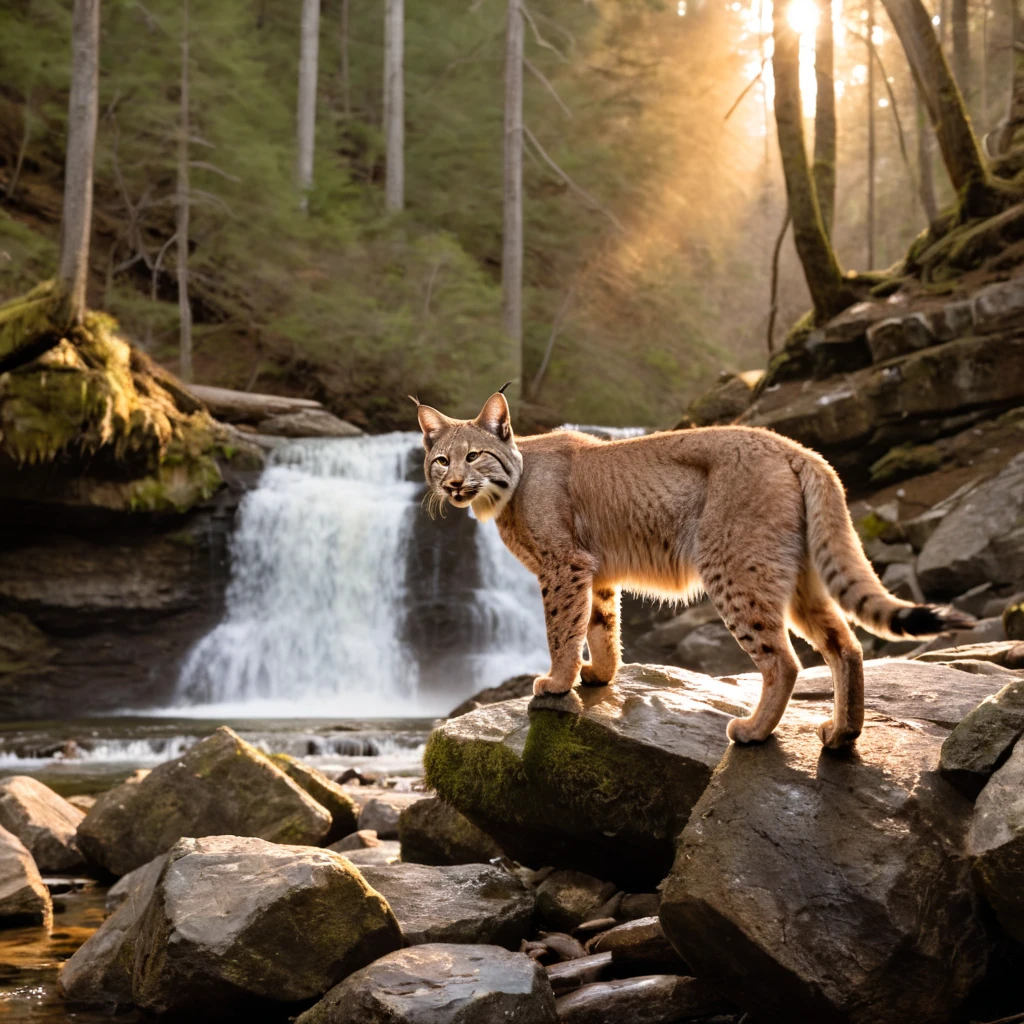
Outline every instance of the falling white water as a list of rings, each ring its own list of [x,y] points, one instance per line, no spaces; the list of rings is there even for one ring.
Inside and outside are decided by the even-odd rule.
[[[407,478],[411,455],[420,447],[419,434],[394,434],[354,439],[293,442],[276,451],[257,488],[244,499],[231,549],[232,569],[225,619],[192,650],[181,671],[173,713],[206,717],[401,716],[443,714],[459,699],[522,671],[542,671],[547,663],[542,607],[537,582],[503,547],[494,525],[475,524],[477,587],[457,599],[471,605],[460,609],[472,628],[445,640],[446,649],[465,654],[444,692],[423,692],[417,656],[406,636],[408,554],[423,485]]]

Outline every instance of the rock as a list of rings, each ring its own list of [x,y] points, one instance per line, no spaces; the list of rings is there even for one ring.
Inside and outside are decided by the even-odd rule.
[[[365,804],[360,813],[358,823],[360,830],[374,830],[381,839],[395,840],[399,838],[400,809],[392,803],[380,798],[374,798]]]
[[[502,850],[494,840],[479,829],[457,810],[436,797],[416,802],[400,812],[398,829],[404,862],[432,865],[444,865],[485,863],[502,855]]]
[[[700,627],[710,623],[721,623],[720,617],[710,601],[702,601],[670,619],[657,625],[638,639],[638,644],[652,650],[671,650],[677,647],[680,642]]]
[[[942,453],[935,445],[902,444],[893,448],[869,467],[870,481],[877,486],[883,486],[903,479],[928,473],[940,467],[944,461]]]
[[[16,836],[0,826],[0,927],[26,923],[39,924],[49,929],[52,923],[53,911],[51,897],[28,850]]]
[[[1007,606],[1003,612],[1001,618],[1007,640],[1024,641],[1024,602],[1019,601]]]
[[[80,825],[77,833],[79,846],[89,859],[116,875],[123,875],[167,851],[182,836],[234,835],[255,836],[278,843],[319,844],[331,827],[331,815],[251,744],[224,725],[178,758],[160,765],[140,782],[119,786],[100,797]]]
[[[888,566],[882,576],[882,583],[894,596],[919,604],[924,603],[925,598],[912,565],[895,563]]]
[[[168,859],[165,853],[125,876],[108,892],[107,907],[111,914],[62,967],[58,978],[61,995],[71,1004],[103,1008],[110,1012],[124,1011],[133,1005],[132,981],[138,921],[148,906]]]
[[[697,978],[666,975],[654,975],[588,984],[556,1000],[558,1021],[562,1024],[668,1024],[712,1016],[728,1008],[722,999]]]
[[[330,813],[332,821],[330,830],[323,841],[324,845],[335,842],[355,831],[358,827],[359,809],[356,803],[342,787],[311,766],[290,755],[283,753],[272,755],[271,760],[318,803]]]
[[[137,923],[133,976],[134,1003],[142,1010],[155,1014],[177,1013],[232,1014],[249,1003],[283,1006],[315,998],[353,972],[402,945],[398,922],[383,899],[341,855],[304,846],[284,846],[256,838],[216,836],[181,840],[174,845],[153,896]]]
[[[750,382],[750,375],[723,374],[724,379],[720,379],[714,386],[695,400],[687,409],[686,416],[693,425],[699,427],[732,422],[746,411],[753,400],[753,386]]]
[[[1011,584],[1024,579],[1024,452],[1014,458],[997,476],[979,485],[961,499],[943,520],[922,548],[916,569],[921,585],[929,595],[951,596],[984,582]]]
[[[821,380],[835,375],[857,370],[870,365],[872,359],[870,350],[863,335],[850,336],[847,332],[829,331],[827,327],[823,330],[814,330],[810,332],[804,348],[809,358],[812,375],[815,380]]]
[[[537,912],[548,927],[562,931],[570,931],[591,918],[596,910],[616,891],[613,886],[583,872],[572,870],[561,870],[551,873],[537,888]]]
[[[296,1024],[433,1024],[556,1024],[555,1001],[543,968],[528,957],[493,946],[480,945],[431,944],[416,946],[391,953],[352,975],[297,1019]]]
[[[611,952],[618,974],[631,973],[643,974],[660,972],[676,974],[688,973],[688,967],[665,935],[658,917],[654,916],[630,921],[603,932],[588,944],[588,950],[593,953]]]
[[[1001,642],[1007,639],[1001,618],[996,617],[991,619],[976,621],[971,629],[946,632],[922,642],[914,649],[913,654],[917,655],[956,647],[966,640],[978,645],[993,642]]]
[[[82,794],[67,797],[67,802],[83,812],[83,814],[88,812],[96,804],[96,797],[92,795]]]
[[[936,768],[943,733],[932,727],[915,727],[869,712],[855,755],[838,757],[822,751],[815,732],[822,710],[791,706],[776,735],[761,747],[730,747],[681,836],[676,864],[663,890],[661,921],[667,935],[695,972],[750,1012],[783,1020],[843,1021],[847,1024],[933,1024],[954,1020],[960,1003],[983,976],[990,951],[962,847],[972,806],[943,781]]]
[[[989,599],[985,603],[979,616],[985,618],[996,616],[1002,616],[1006,609],[1014,605],[1024,602],[1024,592],[1020,591],[1015,592],[1009,596],[993,596],[991,584],[987,587]]]
[[[11,776],[0,781],[0,825],[18,837],[28,849],[40,871],[58,873],[78,870],[86,863],[76,843],[76,831],[85,814],[37,780],[27,776]]]
[[[162,854],[149,862],[123,876],[108,890],[105,904],[107,911],[112,913],[128,900],[132,900],[138,903],[147,901],[167,860],[167,854]]]
[[[351,851],[377,847],[382,844],[374,830],[361,830],[352,833],[331,844],[329,848],[336,852],[345,853]]]
[[[1024,644],[1013,640],[993,643],[975,644],[967,644],[935,652],[927,652],[916,656],[915,661],[927,663],[943,663],[955,668],[963,661],[988,661],[996,665],[1012,670],[1024,669]]]
[[[625,894],[618,906],[617,915],[621,920],[628,921],[659,915],[661,897],[659,893],[640,893],[638,894]]]
[[[880,363],[934,345],[936,340],[925,314],[918,312],[904,317],[890,318],[879,321],[868,328],[866,335],[872,363]]]
[[[727,746],[724,728],[731,717],[748,713],[739,687],[680,669],[625,664],[612,687],[581,690],[582,715],[538,708],[530,712],[527,698],[495,704],[445,722],[431,733],[424,759],[427,783],[444,799],[495,839],[510,856],[531,866],[576,867],[603,878],[620,879],[630,888],[657,885],[670,867],[674,842]]]
[[[973,298],[974,323],[980,331],[989,330],[999,326],[1008,319],[1015,320],[1024,308],[1024,280],[1019,278],[994,284],[980,290]]]
[[[610,952],[587,955],[576,959],[550,965],[545,968],[555,996],[561,995],[587,984],[602,980],[609,976],[613,959]]]
[[[472,697],[463,702],[450,712],[448,718],[455,718],[485,705],[532,695],[536,674],[528,673],[513,677],[505,681],[498,686],[481,690]]]
[[[932,331],[938,341],[947,341],[968,334],[973,326],[973,310],[971,301],[966,300],[949,303],[931,312],[929,316]]]
[[[985,612],[985,608],[990,604],[992,585],[987,582],[971,588],[951,601],[953,607],[979,618],[988,618],[1000,613],[996,611],[990,614]]]
[[[360,871],[369,884],[387,899],[400,925],[407,945],[444,942],[494,945],[516,950],[529,932],[533,921],[536,894],[517,878],[500,868],[479,864],[445,866],[399,863],[388,866],[363,866]]]
[[[967,842],[968,853],[975,858],[975,874],[987,899],[1004,929],[1018,942],[1024,942],[1024,745],[1017,743],[1007,761],[993,776],[978,796]]]
[[[334,852],[339,852],[353,864],[359,866],[374,865],[379,866],[392,864],[400,860],[401,854],[400,842],[395,841],[379,841],[375,846],[352,850],[338,851],[335,843],[330,849]]]
[[[914,550],[909,543],[886,543],[877,538],[871,538],[864,546],[865,552],[872,563],[877,567],[887,567],[894,564],[913,564],[916,558]]]
[[[340,419],[324,409],[302,409],[297,411],[275,415],[259,422],[257,428],[261,434],[293,438],[317,437],[334,438],[360,437],[364,432],[349,422]]]
[[[943,775],[963,792],[972,798],[978,794],[993,774],[1008,758],[1016,742],[1024,732],[1024,679],[1018,678],[987,698],[966,716],[945,739],[942,745],[940,764]]]
[[[703,672],[709,675],[720,675],[732,672],[741,672],[752,667],[752,662],[733,637],[723,622],[719,620],[698,627],[688,634],[676,647],[675,657],[682,666],[695,672]]]

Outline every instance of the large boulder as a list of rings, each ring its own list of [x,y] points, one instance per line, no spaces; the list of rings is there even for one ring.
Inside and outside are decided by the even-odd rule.
[[[198,837],[220,835],[254,836],[278,843],[317,844],[327,835],[332,825],[331,815],[264,755],[224,725],[178,758],[160,765],[140,782],[122,785],[101,796],[77,829],[78,844],[87,857],[113,874],[123,875],[165,852],[182,836]]]
[[[44,872],[66,872],[80,869],[85,863],[76,841],[76,831],[85,814],[37,780],[27,776],[13,776],[0,780],[0,826],[18,836],[32,855],[38,869]]]
[[[360,871],[368,883],[386,898],[400,925],[407,945],[444,942],[496,945],[515,950],[528,934],[533,923],[536,895],[521,880],[500,868],[481,864],[442,866],[399,863],[385,866],[361,866]]]
[[[1019,942],[1024,942],[1024,744],[1017,743],[1009,759],[992,777],[978,797],[968,839],[968,851],[975,859],[975,872],[985,895],[1006,931]]]
[[[575,696],[550,701],[551,707],[532,707],[527,698],[486,706],[444,723],[431,734],[424,759],[427,780],[440,796],[495,839],[509,855],[532,867],[550,865],[579,868],[604,879],[615,879],[634,891],[662,880],[671,864],[674,842],[727,746],[725,727],[730,718],[749,713],[739,686],[679,669],[626,664],[611,687],[582,689],[580,714],[572,712]]]
[[[340,854],[302,846],[283,846],[255,838],[219,836],[198,839],[181,839],[172,849],[153,895],[138,922],[134,944],[133,995],[136,1006],[151,1013],[234,1014],[244,1007],[272,1004],[284,1007],[315,998],[353,972],[402,945],[399,925],[386,902]]]
[[[349,977],[298,1018],[296,1024],[441,1024],[556,1024],[555,999],[543,968],[524,954],[513,953],[496,946],[478,945],[428,944],[393,952]]]
[[[332,821],[330,831],[323,841],[324,845],[331,844],[356,831],[360,814],[358,806],[344,788],[313,767],[290,755],[280,753],[271,756],[271,760],[318,803],[331,814]]]
[[[147,907],[166,864],[167,856],[161,855],[122,878],[108,895],[107,908],[112,912],[99,928],[82,944],[62,967],[59,977],[59,989],[63,997],[72,1004],[101,1008],[113,1013],[130,1008],[133,1004],[132,981],[138,920]]]
[[[838,755],[822,750],[815,731],[824,707],[791,707],[777,734],[762,746],[730,748],[682,834],[675,866],[664,888],[660,915],[665,932],[698,976],[712,983],[746,1009],[770,1020],[878,1024],[952,1021],[968,992],[983,976],[990,951],[971,878],[971,862],[962,851],[972,805],[943,780],[936,769],[943,731],[933,726],[915,726],[870,713],[855,753]]]
[[[1009,683],[996,693],[985,699],[962,720],[944,741],[941,750],[941,769],[945,777],[969,796],[976,796],[996,770],[1006,761],[1019,738],[1024,732],[1024,678],[1018,678]]]
[[[615,886],[582,872],[573,870],[560,870],[553,872],[539,884],[537,891],[537,907],[539,916],[547,927],[560,931],[571,931],[595,916],[595,911],[604,904],[615,893]]]
[[[401,845],[403,861],[420,864],[443,865],[485,863],[502,855],[502,850],[492,838],[478,828],[456,809],[437,797],[419,801],[402,810],[399,817],[398,836]]]
[[[981,583],[1010,584],[1024,580],[1024,452],[1014,458],[999,474],[969,491],[945,517],[925,543],[917,563],[918,578],[925,593],[949,598]]]
[[[0,927],[13,924],[30,923],[40,924],[48,928],[52,925],[53,910],[50,895],[28,850],[18,838],[4,828],[0,826]]]
[[[651,975],[588,984],[556,1000],[559,1024],[679,1024],[684,1021],[710,1017],[730,1009],[724,1000],[698,978],[673,975]]]

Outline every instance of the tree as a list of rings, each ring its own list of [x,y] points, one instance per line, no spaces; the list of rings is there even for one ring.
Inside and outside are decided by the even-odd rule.
[[[1024,21],[1019,6],[1020,0],[1011,0],[1013,46],[1012,71],[1008,112],[998,140],[998,149],[1000,153],[1006,153],[1024,142],[1024,37]]]
[[[502,259],[502,326],[505,334],[521,351],[522,341],[523,205],[522,166],[523,144],[523,71],[524,25],[520,0],[508,0],[505,57],[503,250]]]
[[[937,137],[941,154],[954,188],[959,192],[972,187],[989,193],[990,177],[978,141],[968,118],[964,101],[935,33],[929,13],[920,0],[882,0],[906,56],[919,92]]]
[[[775,113],[789,208],[796,247],[812,299],[816,321],[820,323],[836,315],[853,302],[853,296],[844,279],[824,226],[813,177],[809,168],[804,138],[799,76],[799,35],[790,24],[788,14],[793,0],[776,0],[773,13],[775,104]]]
[[[351,96],[350,77],[349,42],[350,0],[341,0],[339,23],[340,74],[342,101],[342,112],[346,118],[351,117]]]
[[[817,0],[818,16],[815,45],[816,98],[813,177],[824,229],[827,235],[831,236],[834,214],[836,175],[836,118],[834,72],[834,35],[830,0]]]
[[[189,151],[190,128],[189,107],[189,15],[188,0],[182,0],[181,70],[180,87],[180,110],[177,169],[177,225],[176,236],[177,282],[180,330],[179,353],[181,378],[187,382],[192,380],[192,318],[188,292],[188,265],[190,221],[190,197],[191,193]]]
[[[386,146],[385,165],[385,203],[389,212],[400,212],[404,207],[404,0],[386,0],[385,36],[384,97],[384,130]]]
[[[300,205],[303,210],[308,209],[308,194],[312,187],[315,137],[320,6],[320,0],[303,0],[302,5],[297,124],[297,183],[301,194]]]
[[[68,114],[68,130],[58,283],[61,300],[60,320],[69,325],[80,321],[85,310],[92,212],[94,159],[99,104],[98,87],[100,0],[74,0],[72,26],[72,70]]]
[[[957,83],[964,97],[970,97],[970,62],[969,9],[968,0],[952,0],[951,18],[953,66]]]
[[[868,131],[867,164],[866,252],[867,256],[867,268],[873,268],[875,261],[875,187],[876,165],[876,135],[874,75],[875,71],[874,46],[874,0],[867,0],[867,20],[866,24],[867,54],[867,125]]]

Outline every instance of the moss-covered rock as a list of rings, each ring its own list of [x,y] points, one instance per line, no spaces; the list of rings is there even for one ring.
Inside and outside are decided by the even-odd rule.
[[[905,444],[894,447],[871,466],[869,471],[872,483],[884,485],[938,469],[943,461],[942,453],[933,445],[921,445]]]
[[[332,825],[329,813],[267,758],[225,725],[178,758],[158,766],[139,783],[122,785],[102,795],[78,828],[78,844],[87,857],[113,874],[121,876],[165,852],[182,836],[234,835],[259,837],[273,842],[314,845],[322,841]]]
[[[671,863],[674,842],[727,746],[725,727],[730,717],[748,713],[739,687],[680,669],[627,664],[611,687],[582,690],[582,713],[534,707],[526,698],[480,708],[443,724],[431,734],[425,755],[426,779],[439,795],[496,840],[508,854],[534,868],[550,864],[583,869],[597,876],[619,880],[633,889],[660,881]]]

